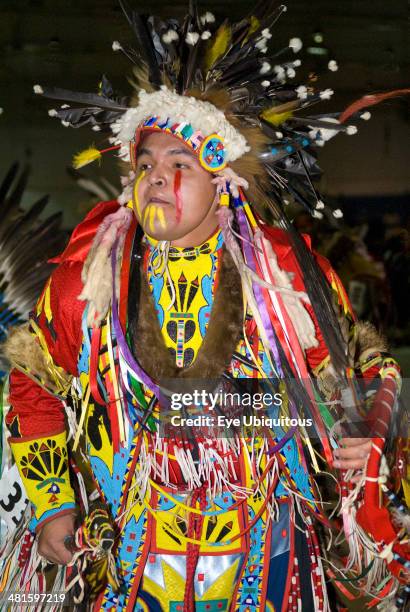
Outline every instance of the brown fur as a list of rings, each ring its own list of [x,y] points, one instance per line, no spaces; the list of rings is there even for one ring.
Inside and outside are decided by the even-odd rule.
[[[135,336],[137,343],[135,349],[137,358],[146,372],[155,379],[180,377],[191,378],[218,378],[228,366],[241,334],[243,318],[242,292],[240,277],[228,252],[224,251],[218,287],[216,293],[207,332],[193,364],[185,369],[177,368],[174,360],[165,345],[158,321],[152,297],[145,276],[141,275],[141,291],[139,313]]]
[[[56,387],[50,375],[45,356],[38,343],[34,335],[30,332],[29,323],[25,323],[24,325],[17,327],[11,331],[3,346],[3,351],[11,366],[28,370],[45,382],[48,387],[52,388]]]
[[[356,360],[359,362],[366,358],[370,353],[385,352],[389,351],[386,339],[382,336],[370,322],[364,321],[357,322],[355,327],[356,331]]]
[[[342,324],[342,333],[348,345],[349,355],[351,362],[354,362],[355,367],[359,368],[371,354],[381,352],[388,352],[388,347],[387,342],[370,322],[364,321],[358,321],[355,325],[353,334],[348,333],[349,326],[348,321],[345,316],[340,316],[339,320]],[[318,383],[321,390],[327,398],[332,397],[335,392],[339,387],[340,383],[331,364],[329,364],[317,374]]]

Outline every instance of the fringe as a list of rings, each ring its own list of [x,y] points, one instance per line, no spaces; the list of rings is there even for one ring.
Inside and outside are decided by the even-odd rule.
[[[386,565],[386,560],[389,561],[393,559],[392,547],[393,543],[385,548],[380,554],[377,543],[370,539],[366,532],[359,525],[356,518],[357,509],[355,503],[363,483],[359,482],[349,496],[343,500],[341,512],[343,518],[343,522],[345,535],[349,548],[349,553],[345,569],[346,571],[353,570],[358,573],[362,573],[363,569],[371,564],[372,566],[366,577],[364,590],[368,593],[373,595],[377,594],[380,584],[389,579],[391,575]],[[396,592],[399,585],[398,581],[392,580],[392,588],[389,595],[393,597]]]
[[[238,498],[246,499],[250,495],[260,490],[260,485],[257,486],[256,490],[234,484],[237,476],[231,455],[233,451],[238,458],[240,451],[240,439],[208,439],[198,442],[199,458],[198,465],[194,460],[190,450],[181,446],[173,448],[173,454],[185,480],[187,492],[191,492],[207,484],[207,494],[212,498],[216,497],[228,490]],[[139,501],[143,502],[150,490],[149,480],[152,474],[161,481],[162,485],[171,489],[176,487],[169,479],[169,471],[168,442],[156,434],[153,443],[153,451],[149,452],[146,443],[141,445],[140,457],[137,468],[134,486],[138,492]],[[278,465],[275,463],[267,477],[264,487],[268,490],[278,471]],[[252,461],[251,456],[247,455],[251,472],[255,475],[255,481],[259,472]],[[276,500],[272,500],[270,514],[274,517],[278,517],[278,508]],[[265,451],[263,446],[259,451],[260,459]],[[158,455],[162,458],[156,461]]]

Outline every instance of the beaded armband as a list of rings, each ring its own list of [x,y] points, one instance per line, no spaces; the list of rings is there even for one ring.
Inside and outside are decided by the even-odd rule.
[[[75,508],[74,493],[70,484],[66,442],[66,431],[57,434],[35,439],[10,438],[9,441],[26,493],[34,508],[34,520],[30,527],[37,528],[46,521],[51,519],[55,515]]]

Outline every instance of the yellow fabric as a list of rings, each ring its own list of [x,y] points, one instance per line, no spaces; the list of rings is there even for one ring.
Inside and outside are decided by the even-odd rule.
[[[184,355],[186,351],[194,351],[190,363],[194,362],[203,339],[199,322],[199,314],[201,309],[212,304],[215,288],[215,275],[220,264],[221,244],[221,234],[218,232],[198,247],[187,248],[171,247],[168,258],[167,269],[163,276],[164,280],[162,289],[157,303],[161,307],[164,316],[161,328],[165,344],[169,348],[175,351],[176,366],[184,367]],[[148,279],[151,291],[153,293],[153,272],[151,267],[148,267]],[[152,267],[157,266],[157,251],[153,250]],[[154,247],[156,243],[150,239],[149,241]],[[206,283],[206,277],[211,278],[210,282]],[[210,287],[208,291],[204,290],[206,286]],[[205,329],[208,323],[206,318]]]
[[[155,519],[155,535],[157,547],[171,554],[187,553],[186,543],[199,544],[200,555],[210,554],[221,551],[225,554],[230,554],[241,550],[241,527],[239,521],[240,510],[236,509],[229,511],[225,510],[222,514],[214,516],[205,516],[202,531],[200,538],[189,537],[185,535],[185,526],[189,514],[179,509],[175,511],[168,510],[154,510],[148,501],[144,500],[145,506]],[[257,501],[260,507],[263,500],[259,497]]]
[[[340,281],[332,270],[330,273],[331,288],[335,291],[343,310],[344,315],[351,315],[351,308],[345,291]]]
[[[9,442],[28,497],[35,509],[35,518],[40,521],[46,512],[60,509],[65,504],[75,504],[74,493],[70,484],[67,456],[66,437],[66,431],[34,440],[25,440]]]

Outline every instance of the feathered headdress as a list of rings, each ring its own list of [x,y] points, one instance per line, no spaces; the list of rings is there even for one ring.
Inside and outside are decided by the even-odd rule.
[[[306,111],[320,100],[331,98],[332,90],[315,91],[312,87],[298,84],[294,78],[301,61],[295,57],[302,45],[300,39],[292,38],[287,47],[274,52],[269,51],[272,27],[287,7],[271,0],[259,2],[247,17],[233,24],[226,20],[218,25],[212,13],[199,14],[195,3],[190,1],[189,12],[181,23],[173,19],[165,20],[142,16],[130,9],[124,0],[119,2],[135,35],[136,48],[129,48],[115,41],[112,49],[124,53],[134,65],[135,94],[129,99],[115,94],[108,79],[103,75],[97,94],[73,92],[58,88],[35,86],[34,91],[47,97],[66,101],[62,107],[48,111],[50,115],[59,118],[65,126],[79,127],[87,124],[96,132],[110,132],[110,146],[102,149],[92,147],[74,157],[74,166],[80,167],[98,159],[107,151],[118,148],[121,159],[130,161],[130,145],[134,140],[138,126],[167,130],[180,137],[197,151],[201,163],[215,173],[227,164],[249,183],[248,199],[263,208],[267,190],[277,202],[290,195],[316,216],[321,216],[322,202],[311,180],[320,173],[316,164],[315,147],[339,132],[355,133],[356,127],[339,122],[337,116],[309,116]]]

